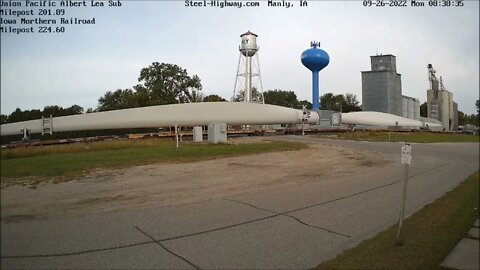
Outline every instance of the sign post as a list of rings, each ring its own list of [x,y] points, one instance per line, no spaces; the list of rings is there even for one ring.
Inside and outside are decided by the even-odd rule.
[[[406,143],[402,146],[401,153],[401,163],[403,164],[404,170],[404,182],[403,191],[400,210],[399,221],[397,239],[397,245],[402,245],[402,235],[401,237],[402,227],[404,218],[406,203],[407,188],[408,180],[408,174],[409,166],[411,162],[411,145],[407,143]]]
[[[179,146],[179,139],[178,130],[178,126],[179,125],[175,124],[175,130],[176,146],[176,150],[178,150]]]

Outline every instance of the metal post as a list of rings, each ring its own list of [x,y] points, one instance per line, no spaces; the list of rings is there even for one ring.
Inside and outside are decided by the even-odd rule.
[[[21,130],[23,135],[23,136],[22,140],[24,141],[28,141],[29,139],[29,130],[26,128],[25,128]]]
[[[256,56],[258,70],[258,74],[260,86],[259,92],[261,93],[262,99],[262,104],[265,104],[264,94],[263,91],[263,83],[261,78],[260,67],[259,58],[259,54],[257,50],[255,57]]]
[[[49,131],[50,135],[53,135],[53,118],[51,113],[50,115],[50,133]]]
[[[236,93],[236,89],[239,75],[240,65],[242,53],[240,52],[238,61],[237,68],[236,76],[234,86],[233,96],[231,101],[233,102],[235,99]]]
[[[252,102],[252,97],[253,93],[252,88],[252,58],[249,56],[248,55],[249,51],[247,49],[246,56],[246,86],[244,96],[244,101],[247,102]]]
[[[402,235],[401,235],[404,218],[406,203],[406,199],[408,180],[408,176],[409,166],[408,164],[404,164],[404,182],[402,198],[401,205],[401,209],[399,217],[399,224],[397,238],[397,245],[401,245],[403,244],[402,239]]]
[[[306,105],[303,105],[302,120],[302,136],[305,136],[305,123],[307,119],[307,112]]]
[[[399,220],[398,230],[396,242],[398,246],[403,244],[402,239],[402,228],[405,214],[406,202],[407,189],[408,181],[408,176],[409,166],[411,162],[411,148],[410,144],[405,144],[402,146],[401,155],[401,163],[403,164],[404,170],[404,183],[402,196],[400,209]]]
[[[395,122],[395,142],[397,142],[398,141],[397,134],[399,126],[398,122]]]
[[[177,151],[179,147],[179,140],[178,131],[178,127],[176,123],[175,125],[175,131],[176,143],[176,147]]]
[[[42,116],[42,136],[44,136],[45,132],[44,133],[45,129],[45,122],[43,114]]]

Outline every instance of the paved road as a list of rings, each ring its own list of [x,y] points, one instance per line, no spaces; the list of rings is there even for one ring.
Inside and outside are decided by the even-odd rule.
[[[50,269],[131,269],[136,268],[195,269],[300,269],[313,267],[322,261],[332,257],[385,229],[397,221],[403,171],[399,161],[401,143],[381,143],[342,141],[302,137],[287,136],[282,138],[358,148],[379,152],[399,162],[359,175],[326,179],[313,183],[252,194],[237,195],[226,198],[173,207],[135,211],[128,211],[70,219],[63,219],[1,224],[1,269],[45,268]],[[408,193],[407,216],[451,190],[469,175],[479,169],[479,145],[470,143],[444,143],[440,144],[412,144],[413,155]]]

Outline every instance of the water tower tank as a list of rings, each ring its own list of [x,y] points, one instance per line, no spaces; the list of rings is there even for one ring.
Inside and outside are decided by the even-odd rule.
[[[317,112],[320,108],[319,103],[319,71],[326,67],[329,63],[330,59],[328,54],[323,50],[319,48],[319,43],[311,41],[311,48],[304,51],[301,56],[301,61],[303,65],[312,71],[312,98],[313,110]]]
[[[241,37],[241,41],[240,50],[244,56],[249,57],[251,57],[255,55],[255,54],[258,50],[256,39],[259,36],[249,31],[239,36]]]

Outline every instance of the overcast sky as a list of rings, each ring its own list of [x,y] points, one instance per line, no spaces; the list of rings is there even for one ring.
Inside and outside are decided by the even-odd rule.
[[[201,78],[204,94],[217,94],[228,99],[232,96],[239,52],[240,34],[250,30],[258,35],[259,53],[264,90],[277,89],[294,91],[299,99],[311,100],[311,74],[300,62],[300,54],[310,46],[310,40],[318,40],[330,56],[330,64],[320,73],[320,95],[330,91],[336,94],[354,93],[361,102],[361,71],[370,70],[370,56],[377,54],[394,54],[397,58],[397,72],[402,75],[402,94],[418,98],[423,104],[428,89],[427,64],[432,64],[459,106],[459,110],[470,114],[475,112],[475,100],[479,98],[479,1],[463,1],[464,7],[429,7],[427,2],[426,7],[364,7],[361,1],[310,1],[307,7],[299,7],[298,1],[290,1],[295,6],[288,8],[267,6],[267,1],[261,1],[261,7],[249,8],[201,8],[185,7],[185,1],[122,1],[122,6],[115,8],[74,8],[66,10],[68,17],[95,18],[97,24],[89,26],[67,26],[66,33],[46,34],[1,34],[1,114],[9,114],[18,107],[22,109],[41,109],[48,104],[66,107],[77,104],[85,108],[96,108],[98,99],[107,91],[130,88],[138,83],[139,70],[155,61],[176,64],[186,69],[190,75],[197,75]]]

